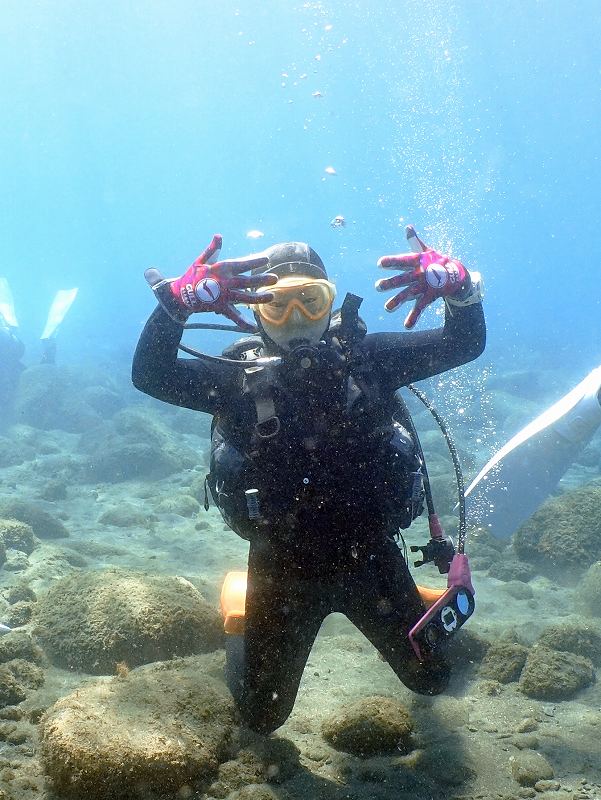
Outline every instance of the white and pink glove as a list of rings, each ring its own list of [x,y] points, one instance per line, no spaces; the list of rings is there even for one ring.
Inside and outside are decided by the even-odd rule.
[[[222,235],[215,234],[210,244],[180,278],[165,279],[156,268],[145,270],[145,277],[163,307],[177,321],[183,324],[190,314],[197,312],[212,312],[223,315],[235,323],[240,329],[250,332],[256,331],[256,326],[245,320],[235,306],[236,303],[251,304],[270,302],[273,298],[272,293],[256,293],[254,289],[275,284],[278,280],[275,275],[262,272],[258,274],[246,276],[241,273],[262,268],[268,264],[268,258],[263,256],[252,256],[240,259],[217,260],[221,249]]]
[[[384,256],[378,260],[378,267],[401,270],[401,274],[388,278],[378,280],[375,285],[376,290],[381,292],[406,287],[388,300],[384,306],[387,311],[392,312],[405,302],[415,300],[414,306],[405,319],[404,326],[409,329],[414,327],[424,309],[438,298],[456,299],[458,305],[462,305],[472,302],[479,300],[480,296],[471,299],[472,280],[470,274],[461,262],[437,251],[429,247],[420,239],[412,226],[408,226],[406,230],[407,239],[414,252],[406,254]]]

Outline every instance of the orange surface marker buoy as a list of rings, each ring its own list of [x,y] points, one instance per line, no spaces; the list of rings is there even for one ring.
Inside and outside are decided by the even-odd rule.
[[[447,591],[447,587],[439,589],[435,589],[418,585],[417,588],[421,598],[427,608],[429,608]]]
[[[222,587],[220,603],[221,611],[224,621],[224,629],[226,633],[239,634],[244,634],[244,624],[247,583],[247,571],[232,571],[227,574]],[[417,589],[427,609],[444,594],[447,588],[435,589],[417,585]]]
[[[226,633],[237,634],[244,634],[244,628],[245,606],[247,583],[247,571],[232,571],[227,574],[222,587],[220,602],[222,615],[224,620],[224,629]]]

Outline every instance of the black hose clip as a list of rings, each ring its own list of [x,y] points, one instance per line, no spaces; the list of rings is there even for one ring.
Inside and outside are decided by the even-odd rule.
[[[449,572],[450,564],[456,552],[454,544],[451,538],[446,536],[442,538],[431,538],[424,546],[419,546],[411,545],[410,550],[414,553],[421,551],[422,555],[422,559],[414,562],[414,566],[418,567],[431,562],[435,564],[441,574],[445,574]]]

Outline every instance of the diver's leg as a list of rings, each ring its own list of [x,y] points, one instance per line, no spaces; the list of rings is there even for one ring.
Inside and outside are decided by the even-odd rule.
[[[17,335],[18,329],[11,290],[6,279],[0,277],[0,429],[7,427],[12,421],[12,407],[19,380],[20,375],[24,367],[21,361],[25,347]]]
[[[389,539],[372,553],[366,565],[352,577],[346,588],[344,613],[379,651],[403,683],[411,690],[421,694],[435,695],[444,691],[449,681],[450,668],[443,652],[426,654],[424,661],[419,661],[408,639],[408,632],[426,611],[401,552],[393,540]]]
[[[54,364],[56,360],[56,338],[58,330],[67,313],[77,296],[78,292],[77,288],[66,290],[59,290],[56,294],[50,306],[46,323],[44,329],[40,338],[42,343],[42,354],[41,363],[46,364]]]
[[[291,713],[308,656],[323,619],[327,615],[326,607],[315,586],[309,582],[293,580],[283,572],[279,572],[265,560],[254,559],[251,546],[246,604],[244,647],[244,677],[238,701],[239,710],[246,725],[253,730],[267,735],[283,724]]]
[[[225,679],[229,690],[237,704],[241,702],[242,692],[244,684],[245,654],[245,634],[237,634],[227,633],[225,637],[225,652],[226,656],[225,671]]]
[[[15,330],[19,327],[15,312],[13,296],[10,287],[6,278],[0,276],[0,326]]]

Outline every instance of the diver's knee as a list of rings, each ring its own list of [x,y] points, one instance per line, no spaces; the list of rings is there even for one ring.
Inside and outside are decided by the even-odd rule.
[[[407,687],[416,693],[423,695],[434,696],[441,694],[448,688],[451,675],[451,670],[450,666],[446,661],[440,660],[428,660],[422,662],[418,662],[404,677],[403,681]]]
[[[421,684],[416,684],[415,688],[411,687],[418,694],[430,696],[436,696],[445,692],[448,687],[450,678],[450,673],[446,676],[442,677],[438,677],[434,680],[428,681]]]
[[[268,736],[280,727],[284,723],[270,721],[259,719],[243,719],[243,725],[257,735]]]
[[[268,735],[284,724],[293,710],[295,694],[280,694],[273,691],[266,691],[263,686],[261,691],[254,691],[252,686],[246,685],[245,690],[237,703],[239,713],[244,725],[253,731],[264,735]]]
[[[267,736],[271,734],[285,723],[291,713],[291,709],[279,709],[251,708],[242,701],[237,704],[243,725],[255,733]]]

